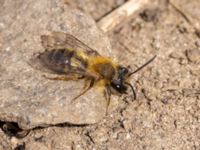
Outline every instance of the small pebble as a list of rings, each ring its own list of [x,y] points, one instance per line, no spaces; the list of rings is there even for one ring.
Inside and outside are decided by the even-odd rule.
[[[186,56],[189,61],[195,63],[200,63],[200,50],[198,49],[190,49],[186,50]]]

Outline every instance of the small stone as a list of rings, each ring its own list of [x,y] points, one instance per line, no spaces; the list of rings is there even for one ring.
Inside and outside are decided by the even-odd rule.
[[[140,15],[143,20],[147,22],[152,22],[150,21],[157,22],[161,11],[157,8],[153,8],[151,9],[145,9]]]
[[[131,139],[131,137],[130,133],[127,133],[126,135],[126,139]]]
[[[95,143],[102,143],[107,141],[108,139],[108,134],[106,130],[107,129],[105,129],[101,127],[99,128],[93,133],[91,133],[91,136]]]
[[[19,141],[16,137],[12,137],[10,141],[11,141],[12,145],[16,145],[20,142]]]
[[[199,49],[200,47],[200,40],[198,39],[195,43],[195,44]]]
[[[186,50],[186,56],[189,61],[195,63],[200,63],[200,50],[198,49],[190,49]]]

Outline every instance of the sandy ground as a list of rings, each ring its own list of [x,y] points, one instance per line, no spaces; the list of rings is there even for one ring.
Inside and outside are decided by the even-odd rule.
[[[69,126],[64,124],[45,128],[38,128],[31,130],[27,136],[19,139],[14,136],[10,136],[6,134],[0,129],[0,150],[6,150],[15,149],[21,150],[25,149],[30,150],[56,150],[80,150],[84,149],[91,150],[144,150],[196,150],[200,149],[200,53],[200,39],[194,31],[194,27],[178,12],[165,0],[156,1],[144,11],[137,15],[123,22],[111,32],[107,33],[112,41],[113,53],[117,55],[119,62],[127,66],[130,65],[133,70],[144,63],[156,54],[157,56],[156,60],[148,66],[133,76],[131,82],[135,86],[137,93],[137,100],[132,101],[131,94],[119,98],[118,105],[109,110],[109,114],[102,119],[98,124],[85,126]],[[103,16],[115,8],[124,3],[124,0],[97,1],[89,0],[82,1],[78,0],[72,1],[66,0],[68,5],[75,7],[90,14],[97,22]],[[174,3],[180,7],[197,24],[200,24],[200,0],[195,0],[191,1],[185,0],[175,0]]]

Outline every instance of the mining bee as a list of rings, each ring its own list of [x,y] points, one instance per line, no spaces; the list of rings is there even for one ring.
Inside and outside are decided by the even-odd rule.
[[[132,85],[128,81],[131,76],[132,75],[147,65],[155,59],[155,56],[133,72],[130,72],[128,68],[120,65],[112,59],[101,55],[96,51],[92,49],[75,37],[69,34],[61,32],[52,32],[51,35],[41,35],[42,45],[45,49],[45,51],[37,55],[37,61],[45,68],[59,75],[54,78],[45,77],[53,80],[65,80],[63,81],[72,80],[78,80],[85,79],[85,86],[81,93],[77,94],[72,101],[78,98],[85,93],[94,86],[99,86],[103,87],[104,94],[107,101],[107,108],[108,108],[110,101],[111,94],[127,94],[128,87],[130,87],[132,91],[134,99],[136,99],[136,93]]]

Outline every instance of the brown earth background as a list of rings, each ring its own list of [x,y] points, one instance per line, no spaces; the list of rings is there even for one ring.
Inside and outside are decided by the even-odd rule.
[[[173,0],[173,3],[181,9],[191,20],[190,22],[172,6],[171,6],[167,0],[154,0],[148,7],[137,14],[122,22],[115,28],[107,33],[112,45],[112,53],[117,56],[120,63],[126,66],[130,65],[133,70],[144,63],[153,56],[157,55],[155,61],[132,77],[131,82],[134,85],[137,92],[137,100],[132,101],[131,97],[131,93],[125,96],[117,98],[117,106],[110,107],[108,115],[104,117],[100,122],[92,125],[80,126],[76,126],[64,124],[47,127],[39,127],[32,129],[28,135],[23,138],[18,138],[13,135],[9,135],[0,128],[0,150],[8,150],[25,147],[26,150],[110,150],[200,150],[200,36],[195,29],[200,23],[200,0]],[[110,12],[125,3],[125,0],[65,0],[65,4],[71,7],[76,8],[92,16],[97,21]],[[111,105],[116,105],[114,101]],[[1,4],[4,1],[0,0]]]

